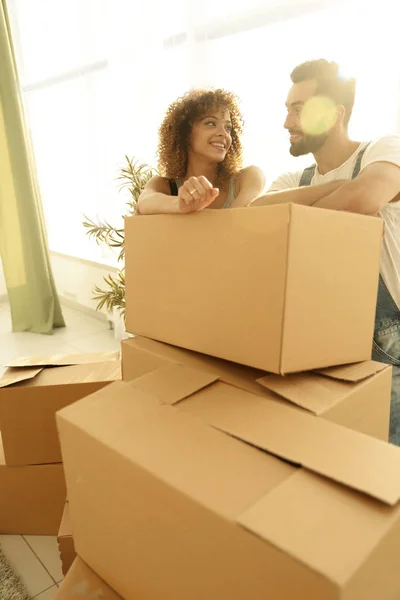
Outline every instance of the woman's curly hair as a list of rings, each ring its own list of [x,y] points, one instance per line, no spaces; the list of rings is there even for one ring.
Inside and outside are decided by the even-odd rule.
[[[225,109],[229,111],[232,124],[232,129],[231,133],[232,143],[223,162],[218,165],[217,176],[219,182],[223,181],[242,167],[242,145],[240,139],[243,129],[243,119],[238,104],[238,99],[236,95],[223,89],[207,90],[197,89],[189,92],[179,98],[169,106],[163,121],[159,129],[158,158],[158,167],[160,175],[172,179],[183,178],[186,174],[188,162],[188,143],[193,124],[208,115],[214,109]]]

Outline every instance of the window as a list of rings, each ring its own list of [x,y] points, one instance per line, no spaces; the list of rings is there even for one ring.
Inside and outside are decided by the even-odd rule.
[[[394,0],[384,0],[366,9],[360,0],[269,0],[233,0],[228,4],[211,0],[150,0],[139,2],[126,0],[13,0],[9,5],[21,83],[33,145],[49,235],[50,249],[60,252],[100,260],[106,251],[87,239],[81,223],[84,215],[120,224],[126,198],[118,192],[116,177],[126,154],[156,167],[157,130],[168,104],[191,87],[205,85],[223,87],[238,92],[246,120],[245,161],[259,165],[265,170],[269,184],[280,172],[302,168],[310,163],[310,157],[292,158],[288,152],[288,140],[282,126],[285,116],[284,102],[290,83],[289,74],[293,67],[304,60],[323,56],[337,61],[358,77],[358,91],[350,133],[356,139],[362,140],[397,131],[400,82],[400,68],[396,63],[396,19],[390,16]]]

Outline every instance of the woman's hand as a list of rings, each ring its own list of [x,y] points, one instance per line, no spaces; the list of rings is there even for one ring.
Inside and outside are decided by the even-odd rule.
[[[202,210],[211,204],[219,194],[219,189],[213,187],[206,177],[202,176],[198,177],[191,177],[181,185],[178,191],[178,195],[177,212],[181,214],[185,214]]]

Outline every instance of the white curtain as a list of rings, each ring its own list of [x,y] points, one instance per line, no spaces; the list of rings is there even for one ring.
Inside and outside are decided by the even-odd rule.
[[[287,135],[282,127],[285,116],[285,99],[290,83],[289,74],[295,65],[307,59],[323,57],[340,62],[347,73],[358,76],[358,92],[351,127],[353,138],[363,140],[398,131],[399,112],[400,66],[397,59],[396,0],[383,0],[373,3],[356,0],[232,0],[228,3],[212,0],[13,0],[9,3],[18,61],[52,250],[85,258],[102,259],[101,249],[87,239],[81,224],[83,212],[94,218],[105,218],[119,225],[126,198],[118,192],[115,179],[125,154],[156,166],[157,128],[169,103],[191,87],[202,86],[224,87],[239,93],[246,122],[245,161],[262,166],[270,183],[280,172],[302,168],[310,163],[310,157],[295,159],[289,156]]]

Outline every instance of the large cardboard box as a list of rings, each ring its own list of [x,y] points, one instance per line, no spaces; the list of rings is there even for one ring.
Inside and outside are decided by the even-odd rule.
[[[58,419],[77,554],[126,600],[141,598],[156,600],[218,600],[225,598],[236,600],[393,600],[400,597],[400,573],[397,567],[400,548],[400,449],[312,415],[217,381],[215,376],[181,365],[168,365],[129,383],[117,382],[59,412]]]
[[[318,372],[308,372],[283,376],[268,374],[258,370],[175,347],[144,338],[136,337],[122,342],[122,375],[124,380],[128,381],[171,364],[181,364],[216,375],[221,381],[256,394],[269,400],[286,403],[325,419],[386,441],[388,441],[391,389],[391,367],[380,363],[369,361],[343,367],[334,367]]]
[[[63,466],[59,464],[12,467],[6,465],[0,436],[0,534],[51,535],[56,535],[59,527],[66,496],[66,491]]]
[[[55,411],[121,378],[119,352],[111,353],[79,354],[66,356],[38,357],[14,360],[9,365],[0,381],[0,428],[2,432],[4,452],[7,465],[12,466],[57,463],[61,462],[61,456],[55,421]]]
[[[67,500],[65,504],[64,510],[57,538],[60,557],[63,575],[66,576],[66,575],[74,561],[76,557],[76,552],[75,550],[71,522],[69,512],[69,504]]]
[[[78,557],[77,557],[53,600],[95,600],[99,599],[104,600],[123,600],[120,596],[113,591],[103,580]]]
[[[207,210],[185,216],[159,215],[125,218],[126,274],[126,328],[129,332],[279,374],[368,360],[371,356],[373,331],[376,304],[383,222],[378,218],[288,204],[275,206],[217,211]]]

